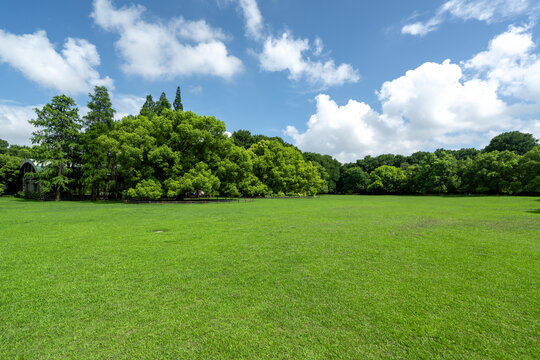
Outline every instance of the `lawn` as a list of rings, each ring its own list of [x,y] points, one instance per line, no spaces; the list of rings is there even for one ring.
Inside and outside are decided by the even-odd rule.
[[[78,202],[38,202],[0,197],[0,359],[188,359],[192,358],[369,359],[401,358],[406,359],[534,359],[540,355],[540,198],[525,197],[324,196],[318,199],[278,199],[239,203],[162,205]]]

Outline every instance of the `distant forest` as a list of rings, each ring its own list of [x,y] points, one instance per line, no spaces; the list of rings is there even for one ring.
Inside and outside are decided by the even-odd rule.
[[[172,106],[163,92],[156,102],[149,94],[139,113],[117,121],[106,87],[95,87],[88,103],[89,113],[81,118],[74,100],[64,95],[56,96],[41,109],[36,109],[36,118],[28,121],[36,127],[32,137],[33,147],[14,145],[0,139],[0,193],[41,199],[47,195],[57,198],[126,199],[154,200],[183,198],[186,193],[198,190],[212,196],[237,197],[310,196],[319,194],[475,194],[540,195],[540,147],[533,135],[516,131],[503,133],[493,138],[485,149],[437,150],[433,152],[417,152],[407,156],[390,154],[367,156],[352,163],[342,164],[328,155],[302,151],[280,138],[253,134],[247,129],[228,134],[224,123],[212,116],[201,116],[184,109],[179,86]],[[22,191],[21,165],[25,159],[31,159],[40,169],[24,175],[38,186],[39,192]]]

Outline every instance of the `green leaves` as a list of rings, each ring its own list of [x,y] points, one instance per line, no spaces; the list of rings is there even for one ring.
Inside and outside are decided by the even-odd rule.
[[[76,162],[76,158],[80,149],[80,132],[82,124],[78,114],[78,110],[73,99],[64,95],[54,96],[50,103],[45,105],[42,109],[35,109],[37,116],[35,120],[28,121],[39,129],[33,133],[32,142],[39,145],[39,149],[36,153],[45,164],[49,171],[45,171],[40,174],[40,180],[42,187],[56,190],[56,198],[59,202],[61,190],[67,190],[67,185],[70,181],[66,174],[66,170],[71,165]]]
[[[175,99],[173,104],[175,112],[176,111],[183,111],[183,105],[181,99],[181,93],[180,86],[178,86],[176,92],[176,94]]]
[[[529,151],[538,144],[537,140],[531,134],[527,133],[522,133],[518,131],[513,131],[511,132],[506,132],[494,137],[490,142],[490,143],[484,150],[484,152],[501,151],[510,151],[514,152],[519,155],[523,155]]]
[[[320,178],[318,169],[310,162],[305,162],[300,152],[294,148],[282,145],[279,141],[273,140],[263,140],[251,146],[248,152],[251,157],[253,164],[253,174],[268,188],[272,195],[282,196],[285,195],[314,195],[321,191],[326,183]]]
[[[163,191],[161,185],[159,182],[152,179],[146,179],[148,180],[143,180],[137,184],[135,188],[128,189],[125,193],[126,197],[132,199],[144,199],[157,200],[162,197]]]

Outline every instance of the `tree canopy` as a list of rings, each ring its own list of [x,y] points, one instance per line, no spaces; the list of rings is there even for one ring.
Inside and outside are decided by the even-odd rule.
[[[484,152],[501,151],[510,151],[514,152],[519,155],[523,155],[529,151],[535,146],[538,145],[538,141],[530,134],[526,133],[522,133],[518,131],[514,131],[510,132],[506,132],[496,136],[490,141],[489,145],[484,148]]]
[[[72,179],[68,176],[72,171],[72,166],[79,150],[80,132],[82,124],[78,114],[78,110],[73,99],[64,95],[55,96],[54,98],[41,109],[35,109],[38,118],[28,121],[39,129],[33,133],[32,142],[40,145],[36,150],[36,155],[46,166],[40,175],[40,184],[45,191],[50,190],[56,191],[56,200],[60,201],[61,191],[68,189],[68,185]]]
[[[173,110],[163,91],[157,103],[149,94],[138,115],[130,115],[116,121],[107,88],[96,86],[89,96],[88,113],[81,121],[75,102],[65,95],[56,96],[41,109],[36,109],[37,118],[29,121],[37,128],[32,137],[33,148],[11,144],[0,139],[0,193],[14,193],[20,189],[19,167],[24,159],[33,158],[45,166],[37,178],[44,192],[59,195],[99,198],[162,199],[181,199],[187,191],[201,190],[212,196],[309,196],[321,193],[372,194],[540,194],[540,147],[531,134],[512,132],[497,135],[483,151],[471,148],[455,150],[438,149],[432,152],[416,152],[408,156],[392,154],[365,157],[349,164],[342,164],[328,155],[301,151],[277,136],[254,135],[248,130],[237,130],[229,137],[224,123],[212,116],[202,116],[183,109],[178,86]]]

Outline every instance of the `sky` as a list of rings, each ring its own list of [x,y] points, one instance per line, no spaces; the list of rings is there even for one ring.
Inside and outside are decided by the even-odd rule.
[[[109,88],[117,118],[138,113],[148,93],[157,99],[164,91],[172,104],[177,86],[181,87],[184,109],[223,120],[229,132],[245,128],[255,134],[282,137],[302,150],[330,155],[342,162],[350,162],[368,155],[391,153],[406,155],[416,151],[432,151],[438,148],[484,147],[492,137],[502,132],[518,130],[540,137],[540,3],[536,0],[381,0],[377,1],[349,0],[319,1],[315,0],[92,0],[83,1],[62,0],[38,1],[0,1],[0,137],[13,144],[30,145],[33,128],[27,121],[35,117],[35,107],[40,108],[56,95],[65,94],[76,100],[81,116],[87,112],[88,95],[97,84]]]

